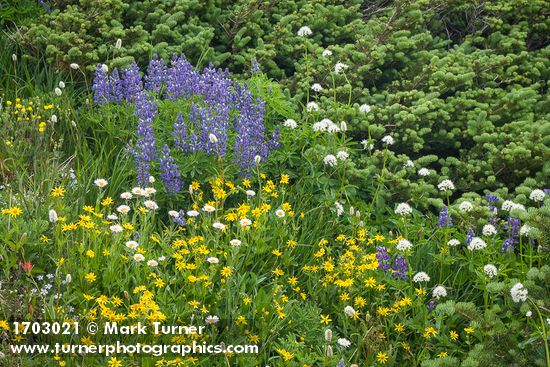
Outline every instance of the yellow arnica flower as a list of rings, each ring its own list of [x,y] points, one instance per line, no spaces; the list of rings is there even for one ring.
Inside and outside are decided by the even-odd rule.
[[[88,273],[89,274],[86,274],[85,278],[88,282],[92,283],[91,282],[97,281],[95,280],[97,279],[95,274],[93,273]]]
[[[2,209],[1,213],[4,215],[8,215],[14,218],[15,218],[21,215],[24,212],[18,207],[17,206],[10,208]]]
[[[389,357],[387,353],[383,352],[378,352],[376,356],[376,359],[379,363],[384,364],[389,360]]]

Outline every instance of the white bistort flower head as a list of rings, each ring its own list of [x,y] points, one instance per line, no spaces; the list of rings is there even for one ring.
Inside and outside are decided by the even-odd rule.
[[[537,189],[535,189],[530,193],[529,198],[532,200],[536,202],[540,202],[544,201],[545,196],[545,192],[543,190]]]
[[[342,204],[340,202],[336,201],[335,203],[336,213],[337,211],[337,216],[340,216],[344,214],[344,208]]]
[[[398,204],[395,210],[395,213],[402,216],[410,215],[412,213],[412,209],[410,205],[406,203],[402,203]]]
[[[210,135],[209,133],[209,141],[213,144],[214,144],[218,143],[218,139],[215,135],[211,133]]]
[[[471,212],[469,211],[473,210],[473,206],[471,202],[467,201],[463,201],[459,206],[459,209],[464,212]]]
[[[469,244],[467,245],[468,249],[472,251],[477,250],[481,250],[486,248],[487,246],[486,242],[481,239],[482,238],[477,237],[473,237]]]
[[[400,251],[406,251],[412,249],[412,245],[409,241],[405,239],[402,239],[397,243],[396,248]]]
[[[324,164],[333,167],[337,165],[337,159],[334,155],[330,154],[326,156],[325,156],[323,160]]]
[[[49,212],[49,221],[52,223],[54,223],[58,221],[58,217],[57,212],[53,209],[52,208]]]
[[[432,292],[432,296],[437,299],[448,296],[447,295],[447,292],[445,288],[445,287],[440,285],[440,286],[435,287]]]
[[[347,305],[344,309],[344,313],[349,317],[354,317],[356,315],[356,311],[352,308],[354,307]]]
[[[487,276],[488,278],[492,278],[496,276],[498,272],[497,267],[491,264],[488,264],[484,266],[484,272]]]
[[[417,272],[413,277],[413,282],[417,283],[420,282],[429,282],[430,280],[430,279],[429,275],[425,272]]]
[[[528,294],[528,290],[524,287],[522,283],[516,283],[511,289],[510,291],[513,301],[517,303],[521,302],[525,302],[527,299]]]
[[[312,35],[312,30],[307,26],[303,26],[298,30],[297,35],[301,37],[306,37]]]
[[[484,236],[488,236],[488,237],[496,234],[497,232],[496,228],[491,224],[487,224],[483,226],[482,233]]]
[[[438,184],[438,189],[441,191],[450,191],[455,189],[455,187],[452,181],[447,179],[445,180],[444,180]]]

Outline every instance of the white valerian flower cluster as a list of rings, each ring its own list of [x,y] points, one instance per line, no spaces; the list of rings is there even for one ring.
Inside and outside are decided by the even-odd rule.
[[[320,121],[316,122],[313,126],[313,130],[316,132],[324,132],[335,133],[341,131],[341,128],[331,120],[327,118],[325,118]]]
[[[342,160],[347,160],[345,159],[349,158],[349,153],[343,150],[339,151],[338,151],[336,155],[337,159]]]
[[[345,64],[341,62],[338,62],[335,64],[334,71],[336,74],[340,74],[341,73],[349,68],[349,65]]]
[[[394,144],[394,140],[390,135],[386,135],[380,140],[384,143],[389,146]]]
[[[402,203],[398,204],[395,210],[395,213],[402,216],[410,215],[412,213],[412,209],[409,204],[405,203]]]
[[[418,175],[424,177],[426,177],[430,175],[430,173],[429,169],[425,168],[422,168],[418,170]]]
[[[336,166],[337,164],[337,159],[334,155],[330,154],[326,156],[325,156],[323,160],[324,164],[329,166],[332,167]]]
[[[312,102],[307,103],[306,108],[307,112],[318,111],[319,109],[319,107],[317,103],[312,101]]]
[[[459,245],[460,245],[460,241],[457,239],[454,238],[450,239],[447,243],[447,245],[451,247],[455,247]]]
[[[417,272],[413,277],[413,282],[417,283],[420,282],[429,282],[430,280],[430,279],[429,275],[425,272]]]
[[[469,212],[473,210],[473,206],[471,202],[467,201],[463,201],[459,206],[459,209],[464,212]]]
[[[511,211],[516,209],[525,211],[526,210],[524,205],[517,203],[512,202],[514,201],[507,200],[503,202],[501,209],[504,211]]]
[[[522,283],[516,283],[511,289],[510,291],[513,301],[517,303],[521,302],[525,302],[527,299],[528,294],[528,290],[524,287]]]
[[[491,264],[488,264],[484,266],[484,273],[488,276],[486,277],[491,278],[496,277],[498,272],[496,266],[495,266]]]
[[[532,200],[536,202],[540,202],[544,201],[545,195],[546,195],[544,191],[539,189],[535,189],[530,193],[529,198]]]
[[[497,232],[496,228],[491,224],[485,224],[482,230],[483,235],[488,237],[496,234]]]
[[[456,189],[452,181],[447,179],[445,180],[444,180],[438,184],[438,189],[441,191],[448,191]]]
[[[409,241],[405,239],[402,239],[397,243],[396,248],[400,251],[406,251],[412,249],[412,245]]]
[[[283,124],[284,126],[289,128],[291,129],[295,129],[297,126],[297,122],[295,120],[291,119],[287,119]]]
[[[472,251],[477,250],[481,250],[486,248],[487,246],[487,244],[481,238],[477,237],[473,237],[469,244],[468,245],[468,249]]]
[[[323,90],[323,87],[318,83],[314,83],[311,87],[312,90],[316,92],[319,92]]]
[[[519,234],[523,236],[528,236],[532,228],[529,225],[525,224],[520,229]]]
[[[432,296],[437,299],[448,296],[447,295],[447,292],[445,288],[445,287],[440,285],[440,286],[435,287],[432,292]]]
[[[313,32],[312,31],[308,26],[303,26],[298,30],[297,35],[301,37],[306,37],[312,35]]]

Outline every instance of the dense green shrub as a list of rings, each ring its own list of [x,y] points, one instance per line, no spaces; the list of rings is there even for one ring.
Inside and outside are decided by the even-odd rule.
[[[351,136],[358,142],[367,137],[376,140],[389,133],[397,140],[393,150],[403,158],[389,160],[401,164],[409,158],[420,168],[424,166],[452,179],[461,192],[480,191],[484,189],[510,191],[532,176],[540,187],[547,185],[550,128],[547,83],[549,72],[548,19],[544,15],[545,1],[500,1],[491,3],[455,1],[394,1],[389,3],[354,1],[292,1],[270,2],[236,1],[212,2],[161,0],[137,1],[114,0],[101,3],[71,0],[54,2],[52,12],[42,16],[37,23],[14,34],[35,55],[44,54],[49,61],[68,70],[70,63],[77,63],[91,72],[99,62],[114,66],[125,66],[133,60],[144,66],[154,52],[165,58],[182,51],[194,65],[228,66],[233,72],[247,72],[255,58],[267,76],[278,79],[294,95],[293,101],[304,103],[314,98],[311,85],[318,82],[325,90],[315,94],[323,114],[317,117],[348,121]],[[394,170],[387,178],[391,196],[410,197],[426,191],[426,186],[411,183],[404,174]],[[370,185],[368,177],[381,168],[380,160],[368,154],[359,154],[353,174],[359,187]],[[350,108],[352,103],[368,103],[373,108],[366,117]],[[298,28],[308,25],[314,33],[306,38],[297,36]],[[333,72],[336,61],[350,66],[342,75]],[[332,57],[322,57],[324,49],[332,50]],[[116,47],[117,39],[121,39],[121,48]]]

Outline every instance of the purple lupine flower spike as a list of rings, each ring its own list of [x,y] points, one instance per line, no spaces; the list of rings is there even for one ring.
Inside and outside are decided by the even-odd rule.
[[[162,150],[162,154],[159,162],[160,178],[164,181],[166,189],[169,194],[174,194],[180,191],[182,186],[182,183],[180,179],[180,174],[178,165],[174,163],[173,159],[170,155],[170,151],[169,146],[165,144]]]

